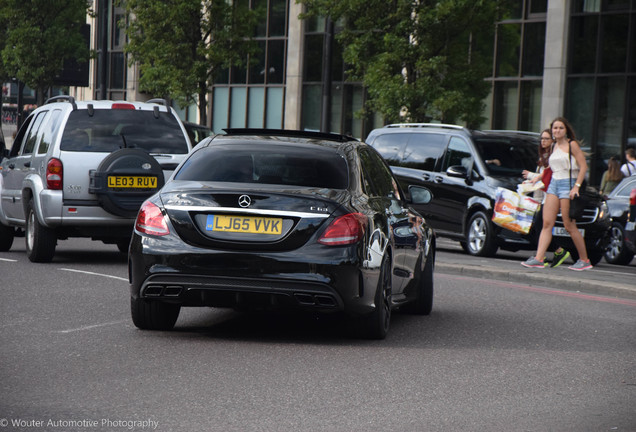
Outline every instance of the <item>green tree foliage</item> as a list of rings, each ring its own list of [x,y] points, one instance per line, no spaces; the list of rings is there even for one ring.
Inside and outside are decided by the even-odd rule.
[[[80,27],[85,24],[92,0],[1,0],[0,5],[0,23],[4,28],[0,35],[0,56],[2,60],[0,75],[18,79],[30,87],[38,90],[38,104],[42,104],[45,91],[50,87],[63,68],[64,60],[73,58],[80,62],[88,60],[90,52],[80,32]]]
[[[463,119],[469,126],[477,126],[482,121],[483,101],[489,91],[489,85],[483,80],[492,72],[492,51],[498,0],[298,0],[306,5],[307,15],[329,16],[342,27],[336,36],[342,45],[350,79],[362,81],[369,94],[367,108],[382,113],[387,121],[426,121],[437,119],[451,124]]]
[[[126,51],[131,54],[130,63],[138,62],[140,70],[140,89],[151,94],[174,98],[182,107],[194,102],[198,104],[200,118],[203,122],[207,117],[207,96],[215,79],[221,71],[230,67],[244,64],[248,55],[254,54],[256,46],[250,39],[258,22],[259,11],[250,10],[246,1],[206,0],[172,0],[168,1],[146,0],[126,0],[124,4],[130,17],[126,31],[129,39]]]

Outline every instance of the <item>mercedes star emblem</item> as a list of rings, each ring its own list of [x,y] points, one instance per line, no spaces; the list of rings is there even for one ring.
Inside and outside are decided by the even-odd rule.
[[[239,206],[245,208],[250,206],[251,204],[251,198],[247,195],[241,195],[238,200],[238,202]]]

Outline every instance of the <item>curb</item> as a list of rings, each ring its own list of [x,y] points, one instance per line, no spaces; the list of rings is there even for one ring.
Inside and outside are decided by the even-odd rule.
[[[614,297],[636,299],[636,287],[623,284],[612,283],[607,281],[600,282],[593,280],[583,280],[576,278],[569,277],[559,274],[558,279],[553,276],[541,274],[536,271],[519,271],[503,270],[498,268],[470,265],[444,264],[446,263],[435,262],[435,269],[441,273],[480,278],[490,280],[497,280],[511,282],[517,282],[532,285],[537,285],[547,287],[554,287],[560,289]]]

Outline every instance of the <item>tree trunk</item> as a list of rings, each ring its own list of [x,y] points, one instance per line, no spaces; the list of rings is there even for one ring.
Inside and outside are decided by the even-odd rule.
[[[199,84],[198,106],[199,108],[199,124],[205,125],[209,127],[207,119],[207,86],[205,82]]]

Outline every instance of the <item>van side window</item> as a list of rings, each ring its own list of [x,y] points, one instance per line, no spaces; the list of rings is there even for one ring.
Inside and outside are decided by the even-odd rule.
[[[434,171],[437,163],[443,153],[444,148],[447,141],[447,136],[443,134],[427,133],[411,133],[404,154],[403,160],[400,165],[405,167],[430,171]]]
[[[384,158],[389,164],[398,165],[402,157],[403,151],[411,134],[405,133],[386,133],[378,136],[373,142],[373,146]]]
[[[460,138],[456,137],[451,137],[442,167],[442,171],[446,171],[451,166],[455,166],[459,165],[464,167],[469,173],[472,171],[474,159],[470,150],[470,148],[466,142]]]

